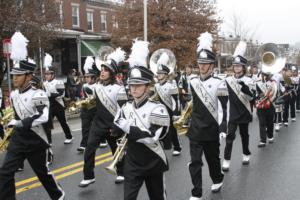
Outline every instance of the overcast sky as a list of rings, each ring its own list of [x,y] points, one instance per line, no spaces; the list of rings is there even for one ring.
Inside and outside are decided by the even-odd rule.
[[[222,32],[228,33],[228,29],[226,25],[230,20],[234,12],[244,20],[246,26],[256,30],[255,38],[262,42],[288,43],[293,44],[300,41],[300,0],[232,0],[217,0],[218,4],[218,8],[222,17],[224,21],[224,25],[222,25]]]

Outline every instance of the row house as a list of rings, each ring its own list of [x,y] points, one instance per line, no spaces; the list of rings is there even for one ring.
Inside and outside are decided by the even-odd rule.
[[[113,29],[118,28],[118,24],[116,20],[115,11],[116,6],[121,6],[113,1],[103,0],[56,0],[60,6],[61,32],[59,39],[53,43],[53,47],[48,49],[52,49],[50,53],[54,58],[53,65],[56,69],[58,75],[66,75],[73,69],[75,69],[82,73],[83,68],[83,64],[87,56],[96,56],[99,49],[103,46],[110,45],[111,36]]]

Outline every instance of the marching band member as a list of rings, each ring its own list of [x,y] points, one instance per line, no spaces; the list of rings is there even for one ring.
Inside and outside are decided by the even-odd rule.
[[[37,89],[41,89],[43,90],[41,79],[35,75],[33,75],[31,82],[31,84],[32,88]],[[52,164],[54,156],[53,153],[51,145],[50,146],[48,150],[47,163],[48,165]],[[49,137],[47,136],[51,135],[49,134],[49,130],[51,134],[51,131],[49,124],[49,119],[48,122],[44,123],[43,126],[44,129],[46,133],[47,138],[49,145],[51,142],[50,140],[49,142]],[[23,167],[24,169],[24,166],[20,166],[22,167],[17,170],[20,171]]]
[[[295,80],[295,84],[297,84],[297,88],[296,93],[297,97],[296,98],[296,111],[297,113],[300,112],[300,78],[298,72],[298,68],[299,67],[295,66],[296,70],[293,71],[293,76]]]
[[[254,86],[253,82],[251,78],[245,76],[246,70],[247,59],[243,57],[246,50],[246,43],[242,41],[238,44],[234,54],[233,69],[234,75],[231,77],[227,77],[226,80],[229,96],[229,114],[228,129],[228,133],[226,137],[226,144],[224,152],[224,159],[222,167],[223,171],[229,171],[232,149],[234,139],[235,141],[237,127],[239,126],[242,143],[243,152],[242,157],[242,161],[243,165],[249,164],[250,160],[249,139],[248,126],[252,119],[252,115],[250,106],[250,102],[254,97],[252,91]]]
[[[259,72],[258,66],[256,64],[252,64],[254,65],[251,65],[250,72],[250,76],[249,76],[253,81],[254,82],[260,81],[262,79],[261,76],[262,74],[260,70]]]
[[[273,121],[275,112],[275,108],[273,104],[274,101],[277,96],[277,92],[278,90],[276,81],[271,79],[272,75],[262,72],[262,75],[261,80],[256,83],[256,88],[257,94],[258,96],[256,101],[257,115],[259,119],[260,143],[259,141],[258,147],[265,147],[267,139],[269,143],[273,143],[274,139],[273,132],[274,128],[274,124]]]
[[[254,64],[250,66],[250,76],[249,76],[253,81],[253,83],[255,83],[261,80],[262,78],[261,71],[259,71],[258,66],[255,64]],[[253,112],[253,109],[255,105],[255,102],[253,101],[250,102],[251,112]],[[255,94],[252,95],[256,96],[255,92],[256,92],[255,90],[251,91]]]
[[[185,71],[181,76],[178,84],[178,88],[180,89],[181,98],[180,99],[182,100],[180,100],[182,104],[182,108],[184,108],[188,101],[192,100],[191,99],[190,85],[190,81],[192,74],[193,66],[190,64],[185,67]]]
[[[295,111],[292,112],[296,112],[296,109],[298,110],[299,107],[297,99],[298,97],[299,85],[299,81],[298,70],[296,66],[294,64],[291,69],[292,69],[292,74],[291,78],[293,85],[292,102],[293,106],[291,106],[291,109],[295,110]],[[292,121],[296,121],[296,118],[295,118],[293,119],[292,120]]]
[[[82,92],[84,96],[84,99],[90,99],[92,101],[91,102],[82,105],[81,109],[81,113],[80,118],[81,116],[82,137],[80,144],[80,145],[77,149],[77,151],[82,152],[84,151],[87,145],[90,129],[94,117],[96,113],[96,104],[92,102],[93,100],[94,102],[95,92],[96,80],[99,74],[99,72],[97,68],[96,68],[94,64],[94,60],[92,57],[88,56],[85,61],[84,68],[85,73],[84,75],[86,82],[83,86],[82,88]]]
[[[219,142],[219,133],[226,131],[226,115],[228,94],[225,82],[218,78],[212,76],[215,60],[216,62],[216,56],[212,51],[212,36],[206,32],[199,37],[198,54],[198,63],[200,76],[191,79],[191,90],[192,94],[193,108],[190,127],[187,133],[187,135],[190,141],[190,151],[191,161],[189,165],[189,169],[193,185],[191,200],[202,200],[202,168],[203,164],[202,159],[202,155],[204,154],[208,164],[210,176],[213,182],[211,189],[212,192],[219,192],[223,184],[223,174],[221,170]],[[219,127],[219,118],[218,113],[220,109],[223,110],[223,118]]]
[[[95,164],[95,154],[98,147],[102,139],[105,138],[109,145],[113,154],[114,154],[117,147],[117,137],[111,135],[111,131],[113,123],[114,117],[121,105],[125,103],[127,99],[127,95],[125,89],[123,85],[118,85],[115,78],[118,71],[118,63],[125,59],[125,52],[119,48],[112,53],[107,57],[107,61],[101,65],[100,76],[100,82],[96,84],[95,88],[96,104],[96,114],[93,119],[88,139],[87,146],[84,153],[84,164],[83,171],[84,179],[80,182],[79,187],[86,187],[91,184],[95,182],[95,176],[94,172]],[[115,182],[116,184],[124,181],[121,162],[117,167],[117,176]]]
[[[54,117],[56,117],[60,124],[63,130],[65,135],[66,140],[65,138],[64,144],[68,144],[72,143],[73,137],[71,133],[71,131],[67,123],[65,113],[65,107],[64,103],[63,98],[65,94],[65,87],[63,81],[59,80],[55,78],[55,72],[52,66],[52,57],[48,54],[46,54],[45,59],[45,77],[46,81],[44,81],[43,85],[47,95],[49,97],[50,103],[49,123],[48,126],[49,126],[49,130],[47,136],[50,143],[51,145],[52,143],[51,129],[53,128],[52,122]]]
[[[188,64],[185,69],[185,72],[181,77],[178,84],[178,88],[180,89],[181,98],[180,103],[181,101],[181,110],[184,110],[190,100],[191,100],[192,96],[190,86],[190,80],[198,75],[193,74],[193,66],[192,64]],[[187,119],[185,123],[181,126],[184,128],[185,128],[189,127],[190,119]]]
[[[289,63],[287,63],[285,68],[283,71],[283,75],[282,84],[284,85],[285,89],[285,91],[283,95],[285,96],[284,106],[283,113],[283,122],[285,126],[287,126],[289,125],[288,121],[289,123],[288,117],[289,119],[289,113],[290,111],[290,116],[292,120],[292,121],[296,121],[295,114],[295,104],[291,103],[293,102],[294,90],[294,86],[291,78],[292,74],[292,69],[291,71],[292,65]]]
[[[277,73],[272,76],[272,79],[276,81],[277,85],[277,92],[278,96],[274,103],[275,109],[274,124],[274,128],[276,132],[280,131],[280,130],[282,123],[282,115],[283,109],[284,97],[285,88],[282,84],[282,82],[283,76],[282,78],[282,73]]]
[[[164,172],[168,170],[168,164],[167,159],[159,139],[166,135],[170,121],[167,109],[163,104],[150,100],[148,94],[151,84],[153,81],[153,72],[148,69],[146,60],[149,51],[148,48],[148,42],[142,41],[135,41],[132,48],[132,52],[128,60],[130,64],[131,68],[128,81],[129,87],[133,100],[126,103],[120,110],[115,118],[116,132],[123,132],[128,135],[127,150],[125,158],[124,171],[125,178],[124,187],[124,200],[136,200],[138,193],[144,182],[146,186],[150,200],[165,200],[166,196],[164,178]]]
[[[32,88],[30,83],[35,66],[35,65],[24,60],[27,55],[26,45],[28,41],[21,33],[17,32],[12,36],[12,53],[11,58],[19,61],[12,70],[13,82],[16,89],[12,91],[10,96],[11,104],[15,113],[15,119],[13,119],[8,123],[8,127],[13,127],[13,132],[11,136],[3,164],[0,170],[0,199],[5,200],[11,200],[16,199],[16,189],[14,175],[20,165],[27,159],[39,179],[45,188],[52,200],[63,200],[65,196],[64,192],[55,180],[53,175],[49,171],[47,164],[47,150],[49,146],[42,124],[48,121],[49,103],[48,97],[43,90]],[[16,46],[18,52],[24,51],[21,56],[15,53],[14,54]],[[15,40],[20,45],[15,45]]]
[[[177,130],[175,128],[173,124],[173,117],[175,112],[178,111],[178,90],[176,85],[174,88],[174,85],[168,81],[170,70],[167,66],[167,64],[169,60],[167,53],[162,53],[160,57],[157,62],[158,67],[157,74],[158,83],[155,84],[155,90],[158,94],[160,103],[164,104],[166,107],[168,111],[170,118],[170,122],[168,136],[171,140],[173,145],[173,150],[172,154],[173,156],[177,156],[181,154],[181,147],[179,141]],[[167,148],[165,147],[165,149],[169,149]]]

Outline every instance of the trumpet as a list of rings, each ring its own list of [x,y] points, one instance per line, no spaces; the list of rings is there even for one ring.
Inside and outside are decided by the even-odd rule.
[[[174,127],[176,128],[177,132],[184,134],[186,134],[188,130],[188,128],[181,127],[183,126],[183,125],[188,119],[191,115],[193,107],[193,105],[192,101],[193,100],[189,101],[187,105],[181,114],[180,118],[173,122]]]
[[[118,162],[120,162],[125,154],[125,147],[126,149],[128,139],[127,138],[127,134],[125,134],[117,144],[118,144],[118,146],[113,156],[113,160],[109,166],[105,167],[106,171],[111,174],[116,175],[117,173],[117,168],[116,166]]]
[[[70,112],[74,112],[83,107],[89,109],[94,108],[96,105],[96,100],[93,96],[93,98],[88,98],[78,101],[69,103],[71,104],[69,105],[67,110]]]

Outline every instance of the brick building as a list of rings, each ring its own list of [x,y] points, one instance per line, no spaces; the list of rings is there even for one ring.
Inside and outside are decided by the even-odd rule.
[[[62,28],[60,36],[58,40],[53,42],[53,46],[48,49],[52,49],[49,53],[53,56],[53,65],[56,69],[58,75],[65,75],[72,69],[78,69],[78,71],[82,71],[82,67],[86,56],[95,56],[101,46],[109,45],[111,36],[113,29],[118,27],[118,26],[114,12],[115,8],[119,4],[106,0],[56,0],[60,6],[60,16]]]

